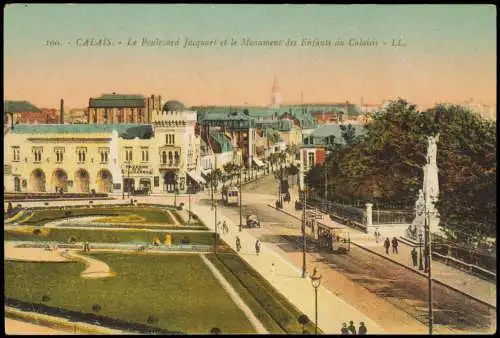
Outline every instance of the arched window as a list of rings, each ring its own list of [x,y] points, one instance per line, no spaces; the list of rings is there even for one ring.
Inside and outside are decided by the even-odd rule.
[[[165,163],[167,162],[167,158],[166,151],[163,151],[162,154],[162,163],[166,164]]]

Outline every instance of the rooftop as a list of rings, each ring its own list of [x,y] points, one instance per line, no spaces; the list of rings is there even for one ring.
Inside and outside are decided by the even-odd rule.
[[[4,113],[8,113],[29,112],[40,112],[41,110],[29,102],[27,101],[4,101]]]
[[[233,148],[231,142],[227,136],[223,133],[217,132],[212,132],[214,133],[210,133],[210,137],[216,142],[220,145],[221,152],[228,152],[233,150]]]
[[[136,137],[143,139],[147,139],[153,137],[153,128],[151,125],[137,124],[37,124],[17,124],[11,132],[14,134],[50,134],[48,133],[65,134],[92,133],[111,133],[115,130],[117,131],[120,137],[127,139],[132,139]]]
[[[94,108],[123,108],[136,107],[141,108],[145,107],[145,97],[141,95],[118,94],[112,93],[114,94],[104,94],[97,98],[90,98],[89,103],[89,107]]]
[[[345,141],[342,135],[342,130],[341,126],[348,126],[346,125],[340,125],[336,124],[334,125],[321,125],[316,128],[309,136],[310,137],[322,139],[331,136],[335,136],[335,143],[343,144]],[[350,125],[354,128],[356,136],[362,135],[366,133],[364,125]],[[313,143],[318,144],[317,141]]]

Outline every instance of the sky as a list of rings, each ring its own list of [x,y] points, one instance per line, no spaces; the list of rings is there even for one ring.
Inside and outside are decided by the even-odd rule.
[[[26,100],[42,108],[58,107],[61,97],[67,107],[86,107],[89,99],[107,93],[161,95],[163,100],[177,99],[187,105],[267,105],[271,103],[273,80],[276,76],[284,103],[310,103],[345,102],[373,104],[400,97],[425,108],[439,102],[461,103],[469,99],[488,105],[496,105],[496,8],[491,5],[271,5],[75,4],[8,4],[4,8],[4,98],[10,100]],[[142,39],[179,40],[179,46],[142,46]],[[243,39],[254,41],[282,40],[279,46],[245,46]],[[301,46],[303,38],[330,41],[331,46]],[[186,39],[212,41],[212,46],[184,47]],[[367,43],[363,46],[349,45],[360,40]]]

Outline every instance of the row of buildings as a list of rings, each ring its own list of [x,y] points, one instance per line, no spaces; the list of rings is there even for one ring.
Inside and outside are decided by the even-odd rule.
[[[146,190],[155,193],[179,191],[184,193],[190,186],[203,185],[209,172],[217,168],[223,169],[224,165],[231,162],[249,167],[266,167],[269,155],[293,145],[301,146],[305,135],[313,135],[318,123],[303,107],[278,107],[270,108],[248,107],[207,107],[187,108],[179,101],[171,100],[163,103],[160,96],[121,95],[113,93],[90,99],[87,124],[69,124],[64,122],[64,111],[62,99],[59,115],[53,118],[54,123],[20,123],[15,119],[27,114],[22,110],[37,109],[28,102],[18,103],[4,102],[6,116],[4,123],[4,192],[54,192],[62,190],[67,192],[86,193],[90,191],[112,193]],[[315,146],[312,142],[302,157],[311,165],[318,163]]]

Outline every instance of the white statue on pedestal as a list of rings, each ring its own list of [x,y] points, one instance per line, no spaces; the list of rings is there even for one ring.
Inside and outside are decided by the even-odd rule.
[[[419,192],[419,196],[415,205],[415,211],[416,215],[414,220],[407,230],[407,235],[413,239],[417,239],[419,233],[424,233],[425,219],[426,212],[428,216],[429,228],[431,232],[439,232],[439,214],[435,206],[435,202],[438,200],[439,194],[439,186],[437,162],[437,142],[439,138],[439,133],[438,135],[428,137],[427,163],[423,168],[424,175],[423,184],[423,188]]]

